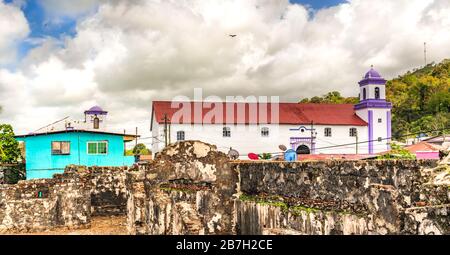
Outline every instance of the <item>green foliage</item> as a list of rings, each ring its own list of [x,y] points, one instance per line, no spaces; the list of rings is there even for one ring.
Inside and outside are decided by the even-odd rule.
[[[326,94],[321,97],[316,96],[311,98],[312,99],[306,98],[300,101],[300,103],[309,103],[330,104],[355,104],[359,102],[359,99],[356,97],[342,97],[340,93],[336,91],[334,91]]]
[[[378,156],[378,159],[406,159],[415,160],[416,158],[416,156],[408,151],[409,150],[403,149],[401,146],[394,144],[391,145],[391,150],[389,153],[382,155]]]
[[[268,153],[263,153],[258,155],[259,157],[259,159],[266,160],[270,160],[272,158],[272,154]]]
[[[147,148],[144,144],[140,143],[138,144],[134,147],[132,151],[132,155],[150,155],[151,153],[152,152],[148,149]]]
[[[129,149],[125,151],[125,156],[134,156],[133,150],[131,149]]]
[[[21,155],[18,142],[14,137],[14,133],[11,125],[5,124],[0,124],[0,163],[13,163],[18,161],[21,157]]]
[[[450,60],[445,60],[439,64],[430,64],[423,68],[415,70],[397,78],[387,83],[387,99],[393,103],[393,121],[392,125],[394,138],[401,140],[411,137],[415,137],[417,132],[432,130],[437,130],[425,133],[430,136],[444,134],[443,129],[447,128],[450,124]]]

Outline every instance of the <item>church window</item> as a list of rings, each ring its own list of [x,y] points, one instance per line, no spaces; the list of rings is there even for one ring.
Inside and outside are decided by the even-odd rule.
[[[366,92],[366,88],[363,88],[363,100],[366,100],[367,97]]]
[[[382,123],[382,118],[379,118],[378,121],[378,123]]]
[[[263,127],[261,130],[261,136],[264,137],[269,137],[269,128],[267,127]]]
[[[382,142],[382,137],[379,137],[378,140],[378,142]]]
[[[357,135],[357,129],[355,128],[350,128],[350,137],[356,137]]]
[[[223,127],[223,137],[231,137],[231,131],[230,127]]]
[[[184,141],[185,139],[185,132],[183,131],[178,131],[177,134],[177,141]]]
[[[380,99],[380,90],[377,86],[375,89],[375,99]]]
[[[331,128],[325,128],[324,133],[325,137],[331,137],[332,136],[332,132]]]

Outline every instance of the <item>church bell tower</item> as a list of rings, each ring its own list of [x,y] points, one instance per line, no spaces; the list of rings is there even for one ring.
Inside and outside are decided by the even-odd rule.
[[[108,112],[103,110],[102,108],[98,106],[94,106],[84,112],[85,116],[85,124],[87,129],[89,130],[93,130],[104,131],[106,128],[106,119]]]
[[[360,89],[360,100],[359,104],[355,105],[355,110],[357,115],[368,123],[368,154],[374,154],[390,150],[391,134],[391,114],[392,104],[386,100],[386,81],[372,66],[359,83]]]

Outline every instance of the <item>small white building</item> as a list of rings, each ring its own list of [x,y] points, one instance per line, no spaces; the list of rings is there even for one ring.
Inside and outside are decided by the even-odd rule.
[[[152,133],[152,150],[155,154],[164,148],[165,144],[183,140],[198,140],[216,145],[222,152],[227,152],[232,148],[238,151],[243,157],[249,153],[275,153],[280,151],[279,145],[284,145],[289,149],[296,150],[298,154],[374,154],[390,150],[391,130],[391,103],[386,101],[385,90],[386,81],[372,68],[359,83],[360,91],[360,101],[357,105],[343,104],[264,103],[239,102],[186,102],[154,101],[152,107],[151,129]]]

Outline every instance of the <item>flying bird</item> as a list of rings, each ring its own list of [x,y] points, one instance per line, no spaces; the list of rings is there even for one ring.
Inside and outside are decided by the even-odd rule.
[[[232,37],[236,37],[238,35],[233,34],[228,36]]]

